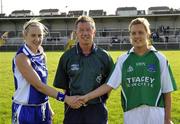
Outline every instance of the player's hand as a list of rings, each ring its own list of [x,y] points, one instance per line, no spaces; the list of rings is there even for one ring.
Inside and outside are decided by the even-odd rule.
[[[80,100],[78,100],[78,97],[80,96],[67,96],[66,94],[65,99],[65,101],[71,108],[76,109],[80,108],[83,104],[84,106],[84,102]]]
[[[84,95],[77,98],[78,101],[82,101],[83,103],[87,103],[89,100],[87,95]]]

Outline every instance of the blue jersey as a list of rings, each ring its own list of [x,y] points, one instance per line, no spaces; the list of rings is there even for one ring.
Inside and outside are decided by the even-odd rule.
[[[18,69],[15,62],[15,57],[13,60],[13,67],[12,67],[14,75],[15,91],[13,98],[13,101],[17,103],[24,104],[40,104],[46,102],[48,99],[48,97],[42,93],[38,91],[26,80]],[[26,44],[23,45],[23,46],[19,48],[18,52],[15,54],[17,55],[21,53],[25,54],[29,59],[31,61],[31,65],[32,67],[37,73],[42,82],[45,84],[47,83],[47,79],[48,73],[46,66],[45,60],[45,56],[44,56],[43,52],[40,52],[36,54],[32,53],[32,51],[28,48]]]

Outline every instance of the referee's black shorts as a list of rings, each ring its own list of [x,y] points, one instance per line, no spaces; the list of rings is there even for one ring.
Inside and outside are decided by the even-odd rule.
[[[107,110],[104,103],[100,103],[96,104],[89,104],[86,106],[82,106],[81,108],[77,109],[73,109],[69,107],[66,107],[65,113],[65,117],[63,123],[66,124],[107,124],[108,117],[107,114]]]

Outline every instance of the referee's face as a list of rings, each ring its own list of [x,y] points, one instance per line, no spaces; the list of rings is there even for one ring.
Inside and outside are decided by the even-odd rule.
[[[76,34],[80,44],[83,45],[92,45],[93,43],[93,39],[95,35],[96,30],[94,29],[90,22],[79,22],[76,29]]]

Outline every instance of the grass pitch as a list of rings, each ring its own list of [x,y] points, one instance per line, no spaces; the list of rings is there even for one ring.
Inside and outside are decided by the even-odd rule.
[[[11,108],[12,96],[14,91],[14,87],[12,71],[11,67],[12,59],[15,53],[16,52],[0,52],[0,124],[11,124]],[[120,87],[119,89],[112,91],[110,97],[107,102],[108,114],[109,124],[123,124],[123,113],[121,108],[120,99]],[[175,77],[177,85],[180,86],[180,51],[162,51],[162,53],[164,53],[168,59]],[[59,58],[62,54],[62,52],[46,52],[48,60],[48,68],[49,74],[48,81],[48,85],[52,86],[52,84],[56,70],[58,64]],[[180,124],[180,92],[179,90],[173,93],[172,94],[172,119],[175,124]],[[56,100],[52,98],[50,98],[50,102],[53,109],[55,113],[55,115],[53,119],[53,124],[62,124],[63,117],[64,111],[63,103]],[[110,52],[115,62],[117,58],[117,57],[123,53],[119,51],[115,51],[111,52],[110,50]]]

